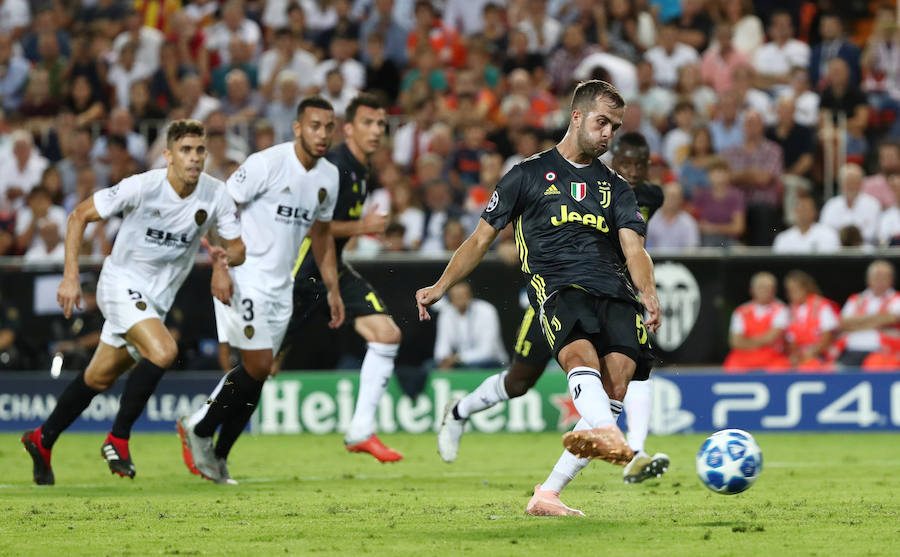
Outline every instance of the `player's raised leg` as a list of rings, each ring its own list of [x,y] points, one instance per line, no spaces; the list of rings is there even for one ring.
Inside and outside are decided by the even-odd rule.
[[[390,462],[402,459],[402,454],[384,445],[375,434],[376,412],[379,402],[385,391],[394,369],[394,363],[402,336],[399,328],[390,316],[385,314],[373,314],[355,318],[354,329],[369,343],[360,372],[359,392],[351,423],[345,435],[345,447],[352,452],[368,452],[381,462]]]
[[[137,349],[142,358],[134,367],[130,373],[120,401],[120,405],[112,428],[101,448],[101,455],[107,462],[112,473],[133,478],[136,474],[136,469],[130,454],[129,443],[131,429],[143,410],[166,370],[170,367],[177,355],[177,345],[162,321],[158,319],[146,319],[135,324],[125,335],[126,341]]]
[[[51,465],[51,451],[59,435],[73,423],[89,405],[93,398],[113,385],[116,379],[135,363],[124,346],[116,348],[101,341],[85,371],[73,379],[60,396],[54,409],[44,423],[34,430],[27,431],[22,437],[22,442],[33,461],[33,477],[36,484],[43,485],[53,485],[55,480]]]
[[[628,429],[627,438],[628,443],[634,452],[634,456],[623,471],[623,479],[625,483],[638,483],[650,478],[659,477],[667,471],[669,464],[669,457],[663,453],[656,453],[651,456],[646,452],[644,447],[648,432],[652,407],[651,380],[642,381],[632,381],[629,385],[624,401]]]

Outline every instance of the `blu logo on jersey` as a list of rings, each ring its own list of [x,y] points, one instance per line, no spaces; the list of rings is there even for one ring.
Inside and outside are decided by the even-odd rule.
[[[313,220],[310,211],[301,207],[294,207],[283,205],[278,205],[276,212],[276,221],[288,224],[300,224],[292,221],[300,220],[309,224]]]
[[[176,245],[180,244],[187,245],[191,243],[192,239],[188,233],[174,234],[170,232],[148,227],[145,236],[146,241],[160,245]]]

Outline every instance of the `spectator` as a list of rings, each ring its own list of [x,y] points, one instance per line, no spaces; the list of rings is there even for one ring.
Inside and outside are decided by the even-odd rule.
[[[366,55],[367,62],[365,80],[367,87],[367,91],[379,94],[383,97],[388,105],[393,105],[399,92],[401,73],[393,59],[386,57],[385,44],[385,35],[378,33],[372,33],[366,41]]]
[[[65,79],[65,71],[68,65],[67,59],[61,55],[57,36],[51,33],[44,33],[39,36],[39,44],[40,60],[34,65],[34,69],[38,69],[46,71],[49,77],[49,91],[51,96],[56,99],[61,97],[66,86]]]
[[[12,36],[6,33],[0,33],[0,67],[5,68],[0,77],[0,106],[7,111],[15,111],[19,106],[22,100],[22,94],[29,74],[29,64],[25,59],[14,52]]]
[[[808,177],[813,164],[813,158],[815,147],[815,139],[814,130],[796,123],[794,119],[795,108],[793,97],[784,96],[779,98],[776,104],[776,125],[767,128],[765,135],[767,139],[777,144],[782,150],[784,171],[781,178],[784,185],[784,196],[783,200],[785,219],[788,224],[793,224],[793,209],[798,193],[811,191],[812,184]]]
[[[550,56],[547,63],[548,71],[552,86],[552,90],[558,93],[568,92],[572,84],[574,71],[585,58],[595,52],[599,51],[599,47],[594,44],[589,44],[585,39],[584,32],[581,26],[577,24],[572,24],[566,27],[563,35],[561,47]]]
[[[836,59],[840,59],[845,62],[850,82],[856,84],[861,83],[860,57],[860,49],[844,37],[842,20],[838,14],[831,12],[822,14],[819,22],[822,42],[812,47],[809,68],[809,79],[813,88],[820,91],[825,89],[825,80],[829,64]]]
[[[674,107],[674,118],[675,126],[664,136],[662,144],[662,157],[676,176],[680,170],[681,165],[687,157],[690,150],[691,136],[695,115],[693,103],[688,100],[681,100]]]
[[[444,253],[443,232],[445,225],[449,220],[458,219],[462,216],[462,211],[453,204],[452,191],[447,183],[441,180],[436,180],[425,185],[425,202],[423,232],[421,247],[423,253],[433,255]]]
[[[203,171],[220,180],[226,180],[230,174],[230,161],[242,162],[244,158],[243,153],[229,149],[225,133],[218,130],[212,130],[207,132],[207,148],[208,154]]]
[[[296,119],[297,107],[301,99],[301,93],[299,84],[300,80],[296,73],[291,70],[282,70],[277,77],[274,92],[274,99],[266,104],[265,117],[273,124],[275,132],[275,142],[280,143],[293,140],[295,136],[293,129],[293,123]]]
[[[350,0],[331,0],[330,3],[333,6],[336,18],[335,23],[322,32],[317,35],[315,44],[324,51],[336,36],[342,36],[353,42],[352,49],[352,56],[357,57],[359,48],[360,28],[359,24],[355,19],[350,17],[351,5]]]
[[[137,81],[150,78],[155,68],[146,66],[136,60],[136,53],[137,44],[130,42],[122,46],[117,62],[109,70],[107,80],[114,93],[114,101],[111,105],[127,108],[131,84]]]
[[[539,52],[546,57],[551,53],[558,43],[562,34],[562,25],[556,20],[547,14],[546,5],[546,0],[526,0],[526,6],[524,16],[518,24],[518,28],[528,36],[529,52]]]
[[[509,30],[505,19],[504,8],[496,3],[486,3],[483,9],[483,29],[476,37],[483,41],[490,57],[496,61],[502,60],[507,50],[509,43]]]
[[[61,238],[65,234],[67,218],[65,211],[62,207],[53,204],[50,192],[44,186],[37,186],[28,194],[27,206],[19,210],[16,225],[16,246],[18,251],[25,254],[26,258],[35,260],[58,259],[61,263],[63,252]]]
[[[289,28],[279,28],[275,33],[273,46],[262,54],[260,58],[258,75],[261,93],[269,100],[274,97],[278,76],[285,70],[291,71],[296,77],[300,91],[305,91],[314,84],[313,78],[316,64],[314,56],[297,45]]]
[[[465,227],[459,219],[452,219],[445,222],[443,233],[443,248],[445,252],[454,252],[460,247],[467,237],[468,233]]]
[[[132,84],[130,92],[129,109],[135,121],[135,128],[149,146],[156,140],[160,128],[168,115],[157,104],[153,103],[150,97],[149,86],[145,79]]]
[[[656,81],[661,87],[673,88],[678,80],[679,71],[685,66],[697,63],[700,59],[696,49],[686,44],[678,42],[679,31],[675,21],[663,22],[660,27],[656,45],[646,51],[644,58],[652,64]]]
[[[384,252],[393,253],[404,253],[407,249],[404,243],[404,238],[406,229],[403,225],[397,222],[390,222],[387,226],[383,235],[382,246]]]
[[[893,246],[900,245],[900,209],[896,204],[889,207],[882,212],[878,228],[878,244],[884,246]],[[895,196],[900,194],[900,173],[892,173],[887,178],[888,184]]]
[[[515,141],[516,148],[516,152],[510,156],[504,161],[502,169],[502,174],[506,173],[516,164],[533,155],[539,151],[538,135],[536,131],[527,127],[520,133]]]
[[[386,60],[390,60],[392,65],[396,68],[405,66],[407,62],[406,47],[406,37],[410,31],[394,18],[392,13],[394,5],[393,0],[375,0],[374,8],[366,19],[360,24],[360,38],[363,44],[369,44],[372,37],[378,35],[381,39],[383,56]],[[372,61],[371,53],[368,49],[363,52],[362,59],[367,65],[371,65]]]
[[[166,110],[170,109],[177,104],[177,92],[179,88],[179,84],[183,77],[191,71],[191,67],[179,60],[177,43],[172,42],[166,42],[161,45],[160,52],[160,64],[150,78],[149,86],[151,98],[154,104],[160,108]]]
[[[133,158],[127,148],[127,141],[125,137],[120,135],[111,135],[106,137],[107,143],[107,152],[109,168],[109,178],[110,184],[116,184],[122,180],[139,172],[142,167]]]
[[[49,164],[48,160],[42,156],[35,147],[31,134],[23,130],[16,130],[10,134],[11,151],[4,153],[0,159],[0,210],[18,207],[23,204],[22,196],[30,192],[32,188],[39,184],[44,171]]]
[[[65,157],[56,164],[61,176],[63,190],[66,195],[70,195],[75,192],[78,172],[83,167],[96,165],[96,177],[100,180],[94,185],[97,186],[106,181],[101,178],[105,173],[102,164],[92,162],[90,155],[93,145],[93,141],[90,128],[79,126],[74,131],[66,144]]]
[[[334,108],[335,114],[338,118],[343,118],[345,109],[353,98],[359,93],[359,91],[346,85],[343,75],[336,67],[327,73],[325,86],[320,95],[331,103]]]
[[[257,64],[252,61],[252,46],[233,36],[228,45],[230,55],[228,64],[222,64],[215,69],[212,73],[210,87],[212,93],[220,98],[227,96],[227,76],[234,70],[241,70],[247,78],[252,89],[256,90],[258,81]]]
[[[262,109],[264,101],[260,94],[252,89],[250,82],[246,74],[241,69],[233,69],[226,77],[227,96],[222,101],[221,110],[228,118],[229,125],[247,124],[259,115]]]
[[[354,42],[352,38],[342,35],[336,35],[332,41],[330,47],[331,58],[322,62],[316,66],[314,73],[314,83],[321,88],[325,86],[327,73],[332,69],[339,69],[344,77],[346,84],[354,89],[361,90],[365,89],[365,68],[360,62],[353,58]]]
[[[31,20],[31,12],[28,0],[5,0],[0,7],[0,35],[7,37],[12,40],[19,40],[29,25]]]
[[[750,288],[752,300],[736,308],[732,314],[729,332],[729,342],[731,349],[723,365],[725,372],[738,372],[756,369],[779,369],[789,367],[791,363],[784,354],[784,334],[789,324],[789,314],[786,306],[775,298],[777,283],[776,278],[769,272],[758,272],[751,277]]]
[[[700,246],[700,237],[697,222],[684,208],[684,200],[681,185],[676,182],[669,182],[663,186],[664,200],[662,206],[650,219],[647,226],[647,238],[646,242],[649,249],[660,249],[694,248]]]
[[[127,108],[121,107],[112,110],[107,125],[106,134],[97,139],[91,152],[91,158],[96,161],[107,163],[109,158],[108,149],[108,136],[121,136],[125,139],[128,152],[134,160],[142,164],[146,164],[146,157],[148,148],[146,139],[133,130],[133,121],[131,113]]]
[[[195,73],[188,73],[182,77],[180,84],[178,97],[179,101],[179,105],[183,108],[188,117],[200,121],[205,121],[209,114],[219,109],[220,105],[220,101],[206,94],[205,95],[201,77]]]
[[[835,303],[823,297],[814,278],[804,271],[792,270],[784,278],[784,287],[790,306],[790,323],[786,331],[787,351],[792,364],[799,369],[816,370],[827,368],[826,363],[832,359],[828,350],[839,324],[839,318]]]
[[[453,151],[450,158],[449,165],[453,182],[459,182],[463,187],[467,188],[480,182],[480,162],[481,156],[494,150],[494,146],[486,141],[486,132],[484,126],[481,122],[472,122],[463,127],[463,140]]]
[[[508,77],[510,95],[518,95],[528,99],[529,103],[528,117],[526,121],[527,125],[537,128],[551,127],[559,106],[557,99],[548,92],[537,85],[531,75],[525,70],[520,68],[513,71]]]
[[[24,124],[25,128],[40,137],[50,133],[55,122],[55,116],[59,113],[60,107],[59,98],[50,94],[50,77],[46,69],[35,68],[30,71],[28,82],[17,114],[25,119]]]
[[[228,64],[230,59],[229,45],[234,37],[253,47],[251,58],[257,58],[259,47],[262,43],[262,35],[258,24],[245,16],[243,2],[239,0],[228,0],[222,9],[222,20],[208,29],[208,38],[206,42],[206,47],[217,56],[220,64]]]
[[[88,78],[82,74],[75,77],[65,104],[67,109],[71,111],[75,116],[75,124],[78,126],[89,126],[95,123],[100,123],[106,116],[106,108],[101,97],[95,93]]]
[[[657,129],[665,129],[669,117],[676,103],[676,96],[670,89],[658,86],[655,81],[653,67],[650,62],[643,60],[636,64],[637,85],[638,89],[633,97],[627,101],[631,103],[636,103],[640,105],[644,114],[648,117]]]
[[[898,199],[889,183],[890,175],[900,174],[900,141],[892,140],[885,140],[878,145],[878,174],[866,177],[863,182],[862,191],[878,199],[884,209],[897,205]]]
[[[678,74],[678,79],[674,92],[680,98],[690,99],[694,103],[696,114],[705,122],[709,120],[718,99],[718,97],[712,89],[703,83],[699,64],[687,64],[680,68]]]
[[[413,251],[419,249],[423,238],[425,217],[423,211],[414,205],[412,191],[408,181],[401,180],[393,186],[391,198],[391,220],[404,227],[403,242],[404,249]]]
[[[704,0],[681,0],[681,15],[675,20],[679,29],[678,41],[692,47],[699,52],[706,50],[713,32],[713,20],[704,8]]]
[[[737,91],[730,91],[722,95],[716,110],[717,117],[709,125],[714,149],[717,153],[721,153],[730,148],[744,143],[743,119],[739,117],[740,99]]]
[[[747,55],[735,48],[732,43],[732,35],[733,29],[730,24],[722,22],[716,26],[716,34],[717,44],[712,45],[704,51],[701,61],[701,73],[704,79],[717,93],[721,94],[731,89],[733,85],[733,73],[738,66],[750,64]]]
[[[637,81],[636,68],[631,61],[611,53],[601,51],[597,51],[585,58],[576,68],[574,72],[575,79],[581,81],[591,79],[600,79],[612,83],[620,92],[626,98],[635,94],[637,90]]]
[[[395,163],[406,168],[411,168],[420,154],[427,152],[430,139],[429,129],[436,120],[436,104],[434,98],[428,97],[417,103],[413,117],[398,129],[394,135],[393,153],[392,158]]]
[[[744,234],[746,224],[744,196],[740,190],[732,186],[729,166],[725,160],[717,157],[711,161],[707,168],[712,188],[694,193],[693,202],[696,209],[698,224],[701,235],[701,245],[706,246],[728,246],[737,245],[740,237]]]
[[[707,168],[712,159],[716,156],[713,150],[711,135],[708,126],[702,125],[694,128],[692,132],[691,141],[687,155],[680,168],[678,176],[684,195],[688,199],[692,199],[696,192],[702,189],[707,189],[711,187]]]
[[[790,87],[792,71],[794,67],[809,67],[810,49],[807,44],[794,38],[792,19],[790,13],[785,10],[776,10],[772,15],[768,26],[769,41],[758,48],[753,57],[753,64],[757,74],[757,86],[776,94]]]
[[[530,50],[528,36],[522,30],[511,30],[509,34],[509,43],[508,50],[505,54],[502,71],[507,76],[517,69],[524,69],[530,73],[540,77],[543,72],[544,64],[544,56],[539,52]]]
[[[439,19],[439,15],[431,1],[425,0],[418,0],[415,4],[415,27],[407,34],[406,45],[407,54],[411,59],[414,53],[419,53],[419,46],[429,46],[437,57],[440,66],[448,65],[457,68],[464,66],[466,53],[465,48],[458,33],[453,28],[446,25]]]
[[[820,98],[818,94],[810,89],[807,68],[795,68],[792,70],[791,85],[791,89],[782,93],[782,95],[794,97],[795,105],[795,110],[794,119],[798,124],[812,128],[816,128],[819,122],[819,110]]]
[[[770,96],[767,92],[754,88],[752,84],[756,81],[755,72],[752,66],[744,64],[737,67],[734,71],[732,76],[733,90],[737,95],[740,105],[746,109],[750,109],[755,110],[762,115],[767,125],[775,122],[774,114],[771,109],[772,101]]]
[[[337,24],[338,16],[337,12],[332,4],[329,0],[302,0],[300,3],[303,9],[309,29],[314,33],[317,37],[333,27]]]
[[[788,229],[779,233],[774,240],[773,249],[774,253],[801,253],[805,254],[822,253],[833,253],[840,250],[841,244],[838,234],[833,228],[816,222],[817,214],[817,209],[815,201],[808,193],[800,193],[796,200],[793,218],[795,225]]]
[[[499,315],[495,307],[485,300],[474,299],[471,288],[467,282],[460,282],[449,289],[448,296],[448,303],[443,306],[437,318],[434,359],[439,369],[467,368],[501,368],[508,360],[501,336]]]
[[[835,130],[832,126],[839,126],[841,117],[846,118],[847,136],[847,154],[862,157],[867,146],[865,135],[869,112],[867,99],[855,82],[850,81],[847,64],[841,58],[833,58],[828,65],[828,84],[822,93],[820,101],[820,128],[824,128],[822,136],[823,140],[831,139]]]
[[[900,57],[900,33],[898,29],[895,7],[883,3],[876,12],[875,27],[861,58],[864,80],[862,86],[876,115],[889,117],[884,111],[888,110],[894,113],[893,124],[888,133],[891,138],[896,139],[900,138],[900,118],[895,117],[900,111]]]
[[[854,225],[848,225],[841,228],[838,232],[842,247],[847,247],[865,249],[865,244],[862,233],[858,227]]]
[[[867,289],[850,297],[842,308],[839,331],[845,335],[836,342],[836,348],[840,353],[838,360],[842,365],[867,367],[867,359],[880,352],[896,355],[897,349],[896,325],[900,322],[900,295],[893,289],[894,277],[894,266],[885,260],[875,260],[868,266],[866,277]]]
[[[53,56],[61,56],[67,59],[71,53],[71,46],[69,34],[66,30],[60,29],[56,22],[56,14],[52,6],[48,4],[43,4],[41,9],[36,12],[30,31],[21,41],[22,52],[26,59],[35,64],[41,62],[45,55],[41,50],[41,40],[50,37],[56,40],[51,42],[56,52]]]
[[[732,25],[734,34],[733,43],[735,48],[748,56],[752,57],[765,38],[762,23],[759,17],[751,11],[753,6],[743,0],[721,0],[721,7],[725,21]]]
[[[22,364],[16,344],[17,336],[21,328],[21,322],[20,313],[18,309],[10,303],[0,297],[0,369],[13,370],[20,369]]]
[[[114,51],[119,54],[124,46],[129,43],[136,44],[135,60],[137,64],[146,68],[151,72],[155,71],[159,64],[161,46],[164,42],[164,35],[160,30],[144,25],[141,14],[132,8],[127,13],[124,20],[125,30],[116,37],[112,46]]]
[[[841,167],[839,174],[841,194],[829,199],[825,204],[822,210],[820,222],[837,231],[849,225],[858,227],[865,242],[871,244],[876,241],[878,223],[881,211],[881,206],[877,199],[861,191],[862,187],[863,172],[861,167],[851,162]]]

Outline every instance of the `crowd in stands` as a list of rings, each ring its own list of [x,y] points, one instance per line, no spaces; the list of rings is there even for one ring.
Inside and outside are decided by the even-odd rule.
[[[28,261],[61,261],[66,213],[89,194],[136,172],[164,165],[162,132],[168,120],[186,117],[202,120],[208,132],[209,154],[206,172],[225,179],[250,153],[293,138],[291,124],[298,101],[316,93],[332,102],[339,117],[357,91],[377,92],[391,111],[391,135],[372,161],[377,189],[366,210],[390,213],[387,233],[358,242],[360,252],[411,251],[434,255],[453,249],[473,228],[499,177],[515,163],[556,143],[564,132],[572,89],[579,80],[598,77],[614,83],[629,101],[621,131],[643,132],[652,150],[652,181],[665,186],[666,204],[649,223],[649,248],[688,248],[696,246],[773,245],[781,252],[830,252],[847,245],[880,246],[900,242],[900,34],[893,2],[725,0],[209,0],[3,0],[0,11],[0,255],[23,255]],[[117,229],[113,222],[88,231],[83,253],[107,254]]]

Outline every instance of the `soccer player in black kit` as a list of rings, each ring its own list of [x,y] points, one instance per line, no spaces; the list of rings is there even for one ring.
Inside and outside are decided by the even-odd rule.
[[[347,322],[353,321],[354,330],[368,342],[367,351],[362,364],[357,402],[349,428],[345,435],[345,447],[350,452],[368,452],[383,463],[403,459],[400,453],[384,445],[375,434],[375,413],[392,373],[401,338],[401,331],[391,317],[385,304],[371,285],[341,258],[343,249],[353,236],[383,233],[388,222],[385,214],[372,212],[361,218],[364,203],[370,187],[369,159],[378,147],[386,130],[386,112],[377,97],[363,93],[352,99],[345,111],[344,132],[347,140],[326,155],[327,159],[339,168],[340,180],[339,193],[331,225],[338,261],[339,286],[345,307]],[[308,252],[309,242],[307,238],[301,247],[294,273],[294,308],[282,348],[273,368],[273,374],[277,372],[284,357],[298,340],[297,333],[310,319],[322,318],[327,323],[326,291],[314,259]]]
[[[560,502],[559,493],[593,457],[624,466],[634,457],[615,421],[630,381],[648,377],[652,363],[648,336],[661,324],[652,261],[644,248],[646,223],[637,206],[632,188],[599,160],[622,122],[626,103],[614,86],[601,80],[582,82],[573,95],[569,127],[563,140],[554,148],[522,161],[507,173],[498,184],[476,230],[455,253],[438,282],[415,293],[420,320],[430,319],[427,308],[476,267],[501,230],[512,222],[522,270],[529,283],[529,296],[534,307],[540,307],[540,324],[550,348],[567,375],[570,393],[581,418],[574,430],[563,435],[565,450],[545,483],[537,485],[525,512],[534,515],[582,515]],[[644,307],[649,317],[646,323],[642,318]],[[638,301],[632,282],[641,296]]]
[[[438,448],[440,456],[447,462],[455,462],[461,437],[469,416],[493,406],[502,401],[522,396],[534,385],[543,373],[552,356],[550,348],[543,335],[539,318],[540,308],[533,305],[526,310],[516,338],[513,358],[509,369],[486,378],[480,386],[461,399],[455,399],[448,403],[438,434]],[[628,443],[636,455],[623,470],[623,480],[627,483],[638,483],[666,472],[669,464],[669,457],[662,453],[650,455],[643,450],[648,432],[652,401],[649,381],[632,381],[623,402],[628,424]],[[650,149],[643,135],[637,132],[627,132],[618,137],[613,149],[612,167],[628,182],[635,194],[639,210],[646,222],[662,204],[663,198],[661,187],[648,183]]]

